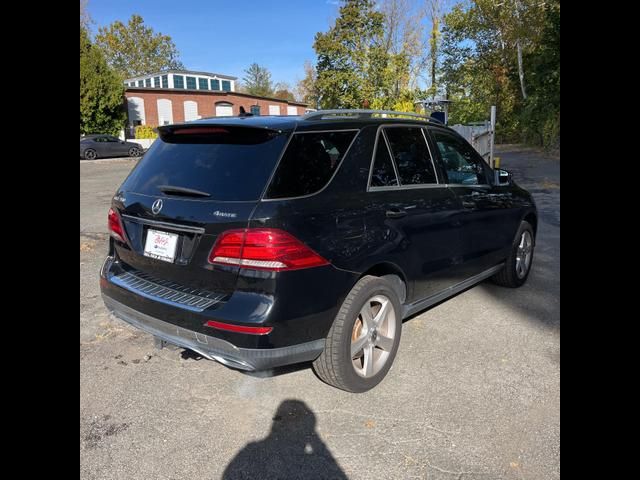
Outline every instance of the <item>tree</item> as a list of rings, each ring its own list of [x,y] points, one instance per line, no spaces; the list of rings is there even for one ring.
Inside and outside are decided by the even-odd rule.
[[[295,101],[295,97],[291,90],[290,86],[285,82],[277,83],[274,89],[273,97],[276,98],[285,100],[290,101]]]
[[[430,16],[432,25],[429,36],[430,58],[430,77],[431,83],[430,87],[433,91],[432,96],[434,96],[437,91],[436,77],[437,71],[437,65],[439,56],[440,38],[440,32],[441,4],[441,0],[429,0]]]
[[[426,46],[423,39],[424,35],[423,21],[425,17],[425,9],[420,7],[415,0],[383,0],[380,4],[380,11],[384,17],[384,42],[385,50],[391,60],[388,65],[390,80],[394,85],[393,96],[398,98],[404,90],[415,90],[420,74],[424,67]]]
[[[104,52],[108,63],[125,78],[157,72],[168,69],[185,69],[180,61],[178,51],[170,36],[154,32],[152,28],[145,26],[142,17],[134,14],[126,25],[119,21],[115,21],[107,27],[101,27],[95,38],[95,42]]]
[[[382,98],[391,90],[386,73],[389,59],[384,46],[384,15],[375,10],[373,0],[346,0],[339,10],[339,16],[327,33],[318,32],[313,45],[318,57],[316,85],[321,108],[360,108],[370,106],[375,99]]]
[[[88,0],[80,0],[80,24],[81,28],[83,27],[88,30],[90,25],[93,21],[88,11]]]
[[[256,63],[252,63],[248,69],[244,70],[245,75],[243,78],[243,87],[246,93],[258,96],[272,96],[274,95],[270,71],[265,67],[260,66]]]
[[[554,54],[559,51],[559,0],[505,0],[501,2],[490,0],[475,0],[457,5],[444,17],[442,43],[443,60],[442,65],[443,77],[453,103],[450,110],[451,121],[486,119],[490,105],[497,105],[498,125],[497,132],[503,141],[524,141],[547,145],[553,142],[552,138],[559,134],[559,55]]]
[[[296,94],[297,98],[308,105],[313,108],[317,108],[319,96],[316,83],[317,81],[316,69],[311,62],[307,60],[304,65],[305,76],[302,80],[298,81],[296,88]]]
[[[85,28],[81,26],[80,33],[80,134],[100,133],[117,134],[124,125],[126,114],[123,106],[124,88],[122,80],[107,64],[100,49],[90,43],[88,34]]]

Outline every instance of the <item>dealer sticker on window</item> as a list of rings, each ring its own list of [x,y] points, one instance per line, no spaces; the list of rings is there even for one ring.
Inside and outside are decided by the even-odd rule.
[[[145,256],[169,262],[174,262],[175,257],[178,235],[170,233],[149,229],[147,233],[146,241],[144,251],[144,256]]]

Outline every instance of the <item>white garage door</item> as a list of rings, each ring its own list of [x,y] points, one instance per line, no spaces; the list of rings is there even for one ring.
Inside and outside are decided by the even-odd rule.
[[[287,115],[298,115],[297,108],[298,107],[292,106],[287,106]]]
[[[184,111],[185,121],[190,121],[198,119],[198,113],[197,102],[193,101],[185,101],[184,104]]]
[[[172,102],[167,99],[158,99],[157,102],[158,113],[158,117],[159,125],[164,125],[168,124],[173,123],[172,112]]]
[[[219,104],[215,106],[216,116],[233,116],[233,107],[230,105]]]
[[[280,115],[280,107],[276,105],[269,105],[269,115]]]
[[[129,121],[131,125],[136,125],[136,121],[140,121],[140,124],[145,124],[144,99],[137,97],[131,97],[127,99]]]

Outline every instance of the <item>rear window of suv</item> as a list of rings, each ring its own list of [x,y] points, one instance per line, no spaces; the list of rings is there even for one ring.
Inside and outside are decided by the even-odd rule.
[[[264,129],[233,127],[203,127],[178,130],[173,134],[162,134],[153,144],[123,184],[123,190],[156,196],[164,196],[157,186],[169,185],[202,191],[212,195],[207,199],[222,201],[254,201],[259,199],[282,151],[288,138],[286,134]]]
[[[265,197],[271,199],[297,197],[313,194],[325,187],[341,163],[350,145],[358,132],[357,130],[344,130],[342,131],[308,132],[302,132],[294,134],[280,162]]]

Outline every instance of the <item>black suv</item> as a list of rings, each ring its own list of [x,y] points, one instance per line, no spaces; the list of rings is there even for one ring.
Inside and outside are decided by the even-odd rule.
[[[245,117],[208,119],[159,127],[159,136],[113,197],[107,220],[111,234],[108,256],[101,270],[101,289],[106,306],[118,317],[155,336],[156,345],[174,344],[240,370],[259,370],[311,360],[317,374],[329,384],[353,392],[364,392],[379,383],[389,370],[397,352],[403,320],[487,278],[512,288],[525,283],[531,266],[538,216],[531,194],[514,184],[507,171],[493,170],[471,146],[453,130],[415,114],[357,111],[319,111],[300,117]]]

